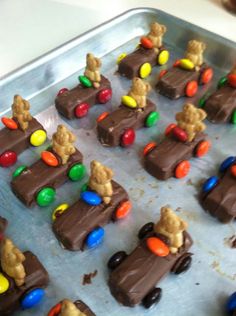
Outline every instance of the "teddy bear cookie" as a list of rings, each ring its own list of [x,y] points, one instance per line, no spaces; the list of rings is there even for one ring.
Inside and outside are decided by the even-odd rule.
[[[11,315],[15,310],[22,309],[29,309],[40,303],[45,294],[44,288],[49,284],[49,277],[47,272],[37,257],[31,251],[21,252],[7,236],[6,238],[4,233],[7,225],[7,220],[0,218],[0,227],[5,228],[1,231],[0,252],[0,315],[3,316]]]
[[[108,261],[108,267],[111,271],[108,283],[111,293],[119,303],[126,306],[133,307],[138,304],[142,304],[145,308],[149,308],[160,301],[162,292],[161,288],[156,287],[157,283],[166,275],[170,272],[178,275],[190,268],[192,260],[192,254],[188,252],[193,243],[191,236],[187,233],[187,223],[177,216],[175,212],[170,207],[166,206],[161,208],[161,213],[159,221],[155,224],[152,222],[145,224],[139,231],[138,236],[140,241],[138,245],[129,255],[124,251],[120,251],[114,254]]]
[[[217,89],[216,91],[209,95],[209,93],[205,94],[199,101],[199,107],[203,108],[207,113],[207,117],[210,122],[215,123],[229,123],[236,124],[236,64],[232,69],[227,75],[222,77],[218,82]]]
[[[190,170],[190,166],[189,157],[195,157],[200,158],[207,154],[211,145],[210,141],[206,139],[207,135],[203,133],[206,127],[203,121],[206,117],[206,114],[204,110],[200,109],[189,103],[188,103],[183,106],[183,111],[176,114],[177,125],[175,122],[166,127],[164,139],[158,144],[154,142],[148,143],[144,148],[143,152],[144,158],[143,157],[144,167],[151,175],[160,180],[165,180],[171,177],[181,178],[186,177]]]
[[[96,316],[88,306],[83,302],[79,300],[75,301],[74,303],[71,301],[67,299],[64,299],[52,308],[51,309],[47,315],[48,316]]]
[[[184,96],[187,97],[193,97],[197,92],[200,85],[204,85],[208,83],[212,80],[213,76],[213,69],[204,62],[203,54],[206,48],[205,43],[196,40],[192,40],[188,42],[187,49],[185,53],[185,58],[176,61],[172,67],[166,70],[162,70],[159,75],[157,84],[156,89],[159,93],[171,99],[177,99]]]
[[[110,82],[107,78],[101,75],[100,71],[102,64],[101,60],[93,55],[92,53],[88,53],[86,57],[86,65],[84,75],[81,75],[78,77],[79,83],[77,86],[71,89],[63,88],[59,91],[55,100],[55,104],[56,108],[61,115],[70,120],[77,118],[78,119],[83,117],[87,115],[91,107],[97,104],[105,104],[111,99],[112,95],[112,90]]]
[[[51,147],[41,153],[41,158],[32,165],[30,166],[20,166],[14,171],[11,183],[11,187],[16,196],[27,206],[30,207],[36,203],[37,205],[42,207],[50,205],[54,201],[56,194],[56,189],[69,179],[73,181],[78,181],[82,179],[86,173],[86,169],[83,163],[83,154],[75,147],[74,143],[76,139],[73,133],[63,125],[59,125],[56,132],[53,134]]]
[[[151,91],[151,85],[140,78],[136,77],[132,80],[132,84],[130,89],[126,95],[122,96],[121,101],[121,105],[114,111],[110,113],[104,111],[97,119],[97,135],[98,139],[102,145],[111,147],[118,146],[127,147],[133,144],[135,140],[135,130],[145,127],[151,127],[155,125],[159,119],[159,114],[156,110],[156,105],[147,98],[147,94]]]
[[[113,171],[99,162],[95,160],[90,163],[91,172],[88,183],[82,187],[80,197],[75,203],[70,206],[68,204],[64,203],[60,205],[53,211],[52,218],[53,222],[52,227],[55,235],[62,247],[72,251],[84,250],[86,248],[93,248],[97,246],[103,241],[105,234],[104,226],[112,221],[114,222],[125,218],[130,213],[131,207],[131,203],[129,200],[128,194],[122,186],[113,180]]]
[[[141,37],[140,42],[136,50],[130,54],[123,53],[119,56],[117,60],[118,66],[118,73],[128,78],[128,79],[132,79],[135,77],[145,78],[149,76],[151,72],[153,67],[157,65],[163,65],[167,63],[169,59],[169,51],[164,47],[163,43],[163,37],[167,30],[166,26],[162,25],[157,22],[153,22],[150,26],[150,32],[145,36]]]
[[[23,99],[21,96],[15,94],[12,106],[12,118],[4,117],[0,118],[2,122],[5,127],[0,130],[0,167],[9,167],[15,164],[19,155],[29,147],[37,147],[43,144],[46,140],[47,136],[46,132],[43,127],[36,119],[31,116],[30,111],[30,105],[28,101]]]

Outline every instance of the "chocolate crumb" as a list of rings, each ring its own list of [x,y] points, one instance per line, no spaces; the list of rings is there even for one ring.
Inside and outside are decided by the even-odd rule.
[[[96,278],[96,276],[98,272],[96,269],[95,271],[88,274],[84,274],[83,279],[83,280],[82,284],[85,285],[92,284],[92,280],[95,276]]]
[[[231,248],[235,249],[236,247],[236,235],[234,235],[228,238],[225,238],[225,244],[229,246]]]
[[[201,284],[197,282],[196,284],[195,282],[195,285],[199,285]]]
[[[85,133],[87,134],[85,135],[90,136],[90,133],[88,132]]]
[[[191,185],[192,187],[193,183],[191,179],[188,179],[187,184],[187,185]]]

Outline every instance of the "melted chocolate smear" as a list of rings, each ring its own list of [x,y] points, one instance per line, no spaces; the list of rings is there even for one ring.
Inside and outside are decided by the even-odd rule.
[[[92,284],[92,279],[97,276],[98,271],[96,270],[93,272],[88,274],[84,274],[83,279],[82,285],[83,283],[83,285],[87,285]]]

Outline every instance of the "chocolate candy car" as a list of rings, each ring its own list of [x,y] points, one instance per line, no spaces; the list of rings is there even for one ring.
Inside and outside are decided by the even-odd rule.
[[[64,88],[59,91],[55,100],[55,106],[59,113],[68,119],[81,118],[87,115],[90,108],[96,104],[105,104],[111,99],[112,95],[112,91],[110,83],[108,79],[103,76],[99,74],[99,69],[101,65],[101,61],[97,58],[96,58],[91,54],[87,54],[87,64],[84,76],[79,76],[80,84],[70,90],[66,88]]]
[[[82,162],[83,162],[83,157],[80,151],[75,148],[71,143],[67,143],[68,139],[68,134],[71,138],[72,133],[63,126],[58,126],[57,132],[53,136],[53,143],[51,148],[41,153],[41,158],[29,167],[23,166],[18,167],[13,174],[13,178],[11,182],[11,187],[16,196],[27,206],[30,207],[36,202],[40,206],[47,206],[53,202],[55,198],[56,191],[55,189],[59,187],[69,179],[73,181],[81,180],[85,174],[86,169]],[[57,136],[62,142],[60,145],[56,141]],[[72,150],[70,155],[68,156],[67,145],[69,150]],[[63,157],[63,152],[64,150],[67,156]],[[66,157],[66,161],[62,160]],[[62,143],[65,142],[64,146]]]
[[[148,77],[152,70],[152,67],[158,65],[163,65],[167,63],[169,59],[169,53],[162,44],[162,37],[166,31],[166,27],[155,22],[151,24],[149,34],[145,37],[141,37],[140,43],[138,47],[135,51],[128,55],[123,53],[119,56],[117,61],[118,65],[118,73],[130,79],[137,77],[144,78]]]
[[[61,316],[72,315],[72,312],[77,311],[77,310],[84,314],[82,314],[80,315],[91,316],[96,316],[88,306],[82,301],[78,300],[73,303],[71,301],[67,300],[63,300],[52,308],[47,315],[48,316]],[[78,314],[77,312],[76,316]]]
[[[175,138],[175,136],[171,135],[165,138],[158,144],[153,142],[146,145],[144,149],[144,167],[151,175],[160,180],[165,180],[171,177],[182,178],[188,175],[191,166],[189,160],[190,158],[195,157],[199,158],[204,156],[208,151],[210,147],[210,142],[206,138],[206,134],[199,133],[192,142],[181,142]]]
[[[206,95],[202,97],[199,101],[199,105],[206,111],[208,116],[208,120],[214,123],[220,123],[231,122],[236,125],[236,74],[228,74],[228,75],[220,79],[218,85],[218,89],[212,94],[210,96]]]
[[[220,177],[216,176],[213,176],[209,178],[204,182],[200,196],[201,203],[204,209],[210,214],[218,219],[221,223],[227,223],[235,219],[236,215],[236,157],[230,156],[223,161],[220,166],[219,171],[222,175]]]
[[[37,257],[29,251],[22,253],[17,249],[11,241],[2,236],[1,247],[2,247],[0,265],[0,315],[3,316],[11,315],[15,310],[22,309],[29,309],[40,303],[45,293],[44,288],[48,285],[49,281],[48,273],[47,272]],[[10,269],[12,274],[14,270],[14,261],[15,255],[11,258],[11,251],[18,254],[16,265],[19,280],[20,278],[20,273],[22,268],[24,271],[24,279],[21,285],[17,285],[16,280],[7,274],[8,269],[6,267],[9,263],[5,256],[11,260]],[[20,265],[19,258],[23,257],[21,269],[19,266]],[[7,251],[6,247],[11,247]]]
[[[177,124],[173,123],[166,128],[165,137],[158,145],[154,142],[148,143],[145,147],[143,152],[144,156],[144,168],[153,176],[160,180],[165,180],[173,176],[177,178],[183,178],[190,172],[190,164],[189,159],[192,157],[201,157],[207,154],[210,148],[210,142],[206,138],[206,134],[202,133],[206,126],[201,122],[206,118],[206,113],[202,110],[197,108],[191,104],[185,104],[183,107],[183,111],[176,114]]]
[[[156,105],[146,98],[146,95],[151,89],[149,84],[144,82],[139,78],[134,78],[132,84],[131,88],[128,95],[122,97],[122,103],[119,108],[112,112],[111,113],[105,112],[100,115],[97,120],[97,131],[98,139],[102,145],[107,146],[121,146],[125,147],[129,146],[133,144],[135,140],[135,130],[144,127],[150,127],[156,124],[159,118],[159,114],[156,110]]]
[[[110,186],[111,192],[109,200],[109,203],[105,202],[100,194],[91,187],[94,182],[91,180],[94,168],[96,168],[96,179],[100,178],[104,172],[108,174],[111,170],[98,162],[94,161],[91,164],[91,175],[88,187],[84,187],[79,200],[72,205],[62,204],[53,212],[53,231],[57,238],[64,248],[72,251],[83,250],[85,247],[92,248],[100,244],[104,237],[105,232],[103,228],[105,225],[111,221],[116,221],[127,216],[131,208],[131,204],[127,193],[122,186],[110,178],[106,183],[106,187]],[[103,185],[100,184],[99,187]]]
[[[14,98],[14,102],[12,106],[13,112],[13,118],[2,117],[2,123],[6,126],[0,130],[0,167],[9,167],[13,165],[17,160],[17,156],[25,150],[31,146],[34,147],[42,145],[46,141],[47,135],[42,125],[34,118],[30,116],[29,110],[30,106],[28,102],[20,97],[17,94]]]
[[[185,230],[183,233],[183,243],[179,250],[174,254],[169,251],[170,247],[168,243],[168,238],[162,234],[158,234],[155,232],[154,223],[148,223],[143,226],[139,232],[139,237],[140,241],[137,247],[128,255],[123,251],[119,251],[112,256],[108,262],[108,267],[111,271],[108,283],[111,293],[116,299],[120,303],[126,306],[132,307],[138,304],[142,304],[145,308],[149,308],[155,304],[160,300],[162,291],[161,289],[156,287],[157,283],[170,272],[175,274],[179,274],[185,271],[190,267],[192,259],[191,255],[188,251],[193,242],[189,234]]]
[[[213,76],[213,69],[204,63],[202,55],[205,48],[204,44],[200,42],[193,40],[188,43],[188,47],[186,53],[186,58],[176,61],[172,68],[160,71],[159,79],[156,86],[157,91],[161,94],[171,99],[177,99],[183,96],[192,97],[197,93],[199,85],[204,85],[211,81]],[[196,51],[192,51],[193,48],[199,51],[197,54]]]
[[[159,80],[156,86],[157,91],[161,94],[171,99],[177,99],[184,96],[189,97],[193,97],[197,93],[199,85],[203,85],[209,82],[213,76],[213,72],[211,68],[204,64],[199,71],[193,70],[188,70],[181,68],[179,64],[174,64],[176,65],[166,71],[160,72]]]

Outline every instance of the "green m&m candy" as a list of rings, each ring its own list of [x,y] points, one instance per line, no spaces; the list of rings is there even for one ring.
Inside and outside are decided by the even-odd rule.
[[[71,167],[69,171],[68,176],[72,181],[77,181],[81,180],[84,176],[86,172],[86,168],[83,164],[79,163]]]
[[[38,205],[44,207],[42,206],[47,206],[51,204],[54,201],[56,192],[55,189],[48,187],[46,187],[39,191],[36,198],[36,201]]]
[[[80,82],[83,86],[88,88],[92,87],[92,83],[88,77],[84,76],[79,76],[78,78]]]

